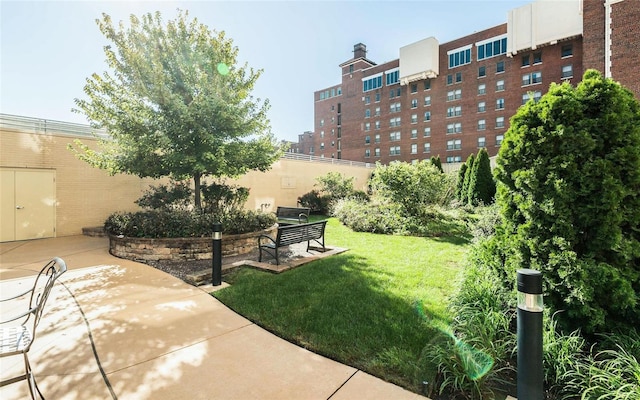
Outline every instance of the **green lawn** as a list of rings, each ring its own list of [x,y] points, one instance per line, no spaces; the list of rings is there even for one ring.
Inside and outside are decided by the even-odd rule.
[[[446,301],[453,288],[461,264],[469,245],[465,239],[452,237],[428,238],[379,235],[353,232],[332,218],[328,223],[325,236],[327,245],[350,248],[346,253],[316,261],[279,275],[248,269],[242,269],[226,276],[224,280],[232,283],[231,287],[215,292],[214,296],[239,313],[276,334],[311,350],[418,392],[423,377],[419,365],[420,353],[434,333],[433,321],[437,326],[447,322]]]

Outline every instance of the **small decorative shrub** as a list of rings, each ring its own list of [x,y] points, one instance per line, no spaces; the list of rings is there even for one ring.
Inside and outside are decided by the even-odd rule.
[[[201,190],[203,198],[203,210],[207,212],[216,214],[222,212],[242,209],[249,196],[249,189],[247,188],[235,185],[229,185],[222,183],[215,183],[205,184],[201,185]]]
[[[187,182],[172,181],[167,185],[152,186],[135,202],[141,207],[145,209],[161,210],[184,209],[189,208],[193,192]]]
[[[219,221],[222,225],[223,233],[230,234],[237,234],[253,232],[265,229],[276,223],[275,214],[244,210],[236,210],[216,215],[209,213],[205,213],[180,210],[165,211],[161,210],[152,210],[132,213],[115,213],[109,216],[104,224],[105,230],[108,234],[119,236],[155,238],[202,237],[210,236],[213,231],[213,224]]]
[[[366,232],[386,234],[403,234],[408,232],[404,228],[407,224],[407,220],[402,214],[399,206],[391,203],[385,203],[365,202],[354,199],[341,199],[336,202],[332,209],[332,214],[336,216],[341,222],[355,231],[360,232]]]
[[[329,214],[329,208],[330,198],[326,195],[322,195],[318,190],[313,190],[297,198],[299,203],[303,207],[310,208],[312,213],[327,215]]]

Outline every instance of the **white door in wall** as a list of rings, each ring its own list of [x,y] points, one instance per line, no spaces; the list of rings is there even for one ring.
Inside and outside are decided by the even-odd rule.
[[[0,201],[0,241],[14,241],[40,238],[55,237],[56,186],[55,181],[55,170],[5,169],[1,169],[0,174],[0,186],[1,190]]]

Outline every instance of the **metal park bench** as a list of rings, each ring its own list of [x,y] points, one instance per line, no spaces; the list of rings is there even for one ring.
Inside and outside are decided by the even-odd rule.
[[[322,246],[323,251],[325,250],[324,239],[324,233],[327,221],[326,220],[316,222],[279,226],[277,230],[277,235],[275,239],[267,235],[261,235],[258,240],[259,244],[259,261],[262,262],[262,251],[266,252],[276,259],[276,264],[279,265],[279,260],[278,249],[293,244],[307,242],[307,251],[309,251],[311,240]]]

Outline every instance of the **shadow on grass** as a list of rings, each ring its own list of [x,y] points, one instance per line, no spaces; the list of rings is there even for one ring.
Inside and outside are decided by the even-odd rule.
[[[419,363],[420,354],[425,345],[435,333],[435,326],[441,325],[440,316],[425,306],[424,299],[408,299],[392,295],[389,286],[393,284],[393,275],[386,271],[370,266],[367,259],[357,255],[345,253],[334,257],[316,261],[283,274],[276,275],[249,269],[241,269],[225,277],[233,285],[214,293],[215,297],[237,312],[270,331],[283,338],[315,352],[362,370],[418,393],[422,379]]]
[[[430,237],[429,239],[439,242],[447,243],[455,245],[467,245],[471,243],[472,235],[466,234],[468,235],[448,236]]]

